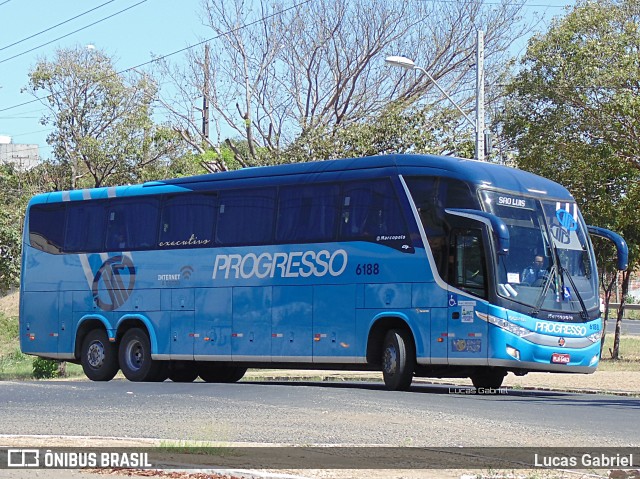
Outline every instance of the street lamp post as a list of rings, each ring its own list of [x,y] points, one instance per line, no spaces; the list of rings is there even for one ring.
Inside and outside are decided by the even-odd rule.
[[[478,30],[477,45],[476,72],[476,121],[472,120],[469,116],[439,84],[427,70],[415,64],[413,60],[402,56],[389,56],[384,60],[390,65],[412,70],[417,70],[423,73],[458,110],[470,124],[474,127],[475,137],[475,159],[485,161],[484,117],[484,75],[483,32]]]

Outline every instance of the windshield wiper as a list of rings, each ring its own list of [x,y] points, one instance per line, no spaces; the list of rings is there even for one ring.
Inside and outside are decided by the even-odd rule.
[[[534,308],[529,314],[533,317],[537,317],[548,292],[550,286],[552,282],[558,273],[557,268],[557,264],[554,262],[551,267],[549,274],[545,281],[543,289],[537,299],[536,304]]]
[[[588,311],[581,295],[576,286],[571,274],[567,269],[560,265],[560,272],[563,278],[565,272],[567,277],[580,304],[582,310],[580,314],[581,318],[586,321],[588,318]],[[563,294],[564,292],[564,286],[563,288]]]
[[[556,279],[560,280],[559,284],[556,284],[556,295],[561,302],[560,295],[564,298],[565,284],[565,273],[580,305],[582,311],[580,313],[581,318],[586,321],[588,318],[588,311],[581,295],[577,288],[570,272],[564,267],[562,265],[559,253],[556,245],[552,243],[550,246],[554,254],[555,261],[551,267],[549,275],[542,291],[539,296],[534,309],[531,312],[531,316],[536,317],[539,313],[553,280]]]

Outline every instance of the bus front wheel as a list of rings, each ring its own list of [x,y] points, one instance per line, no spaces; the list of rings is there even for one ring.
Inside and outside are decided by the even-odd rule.
[[[125,333],[120,343],[119,352],[119,357],[120,367],[123,373],[128,380],[136,382],[153,381],[159,381],[165,372],[164,369],[165,365],[158,361],[152,360],[150,342],[146,333],[141,328],[132,328]]]
[[[386,333],[383,345],[382,356],[382,368],[383,376],[386,387],[390,390],[408,390],[412,382],[415,366],[415,354],[412,340],[409,333],[405,330],[401,329],[392,329]]]
[[[81,354],[81,365],[86,376],[93,381],[109,381],[115,376],[119,369],[116,345],[110,342],[108,337],[105,331],[100,329],[94,329],[87,334],[82,343]]]
[[[470,378],[474,387],[478,390],[491,391],[498,390],[501,386],[505,376],[506,376],[506,372],[502,370],[498,369],[487,368],[474,373]]]

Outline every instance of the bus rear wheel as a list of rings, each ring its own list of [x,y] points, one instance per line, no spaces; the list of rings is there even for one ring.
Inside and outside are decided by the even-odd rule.
[[[152,360],[150,342],[146,332],[139,328],[132,328],[125,333],[120,343],[119,352],[119,356],[120,368],[127,379],[134,382],[159,381],[164,379],[165,367],[161,362]]]
[[[86,376],[93,381],[109,381],[115,376],[119,369],[117,349],[116,345],[110,342],[105,330],[99,329],[94,329],[87,334],[82,343],[81,352],[81,365]]]
[[[247,370],[246,368],[235,366],[220,366],[212,364],[201,363],[198,367],[200,378],[204,381],[210,383],[231,383],[239,381],[243,377]]]
[[[382,368],[383,376],[386,387],[390,390],[398,390],[405,391],[409,389],[412,381],[415,367],[415,354],[412,340],[409,333],[405,330],[401,329],[393,329],[388,331],[383,342],[382,357]]]

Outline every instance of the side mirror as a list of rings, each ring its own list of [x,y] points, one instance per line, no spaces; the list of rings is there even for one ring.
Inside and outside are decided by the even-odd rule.
[[[445,213],[453,215],[468,218],[485,224],[489,226],[493,232],[496,238],[497,254],[506,255],[509,253],[510,243],[510,237],[508,228],[502,219],[490,213],[479,210],[465,209],[456,209],[446,208]]]
[[[617,253],[617,269],[623,271],[627,269],[628,265],[628,246],[625,240],[619,234],[604,228],[593,226],[587,226],[588,232],[593,235],[605,238],[613,242],[616,247]]]

